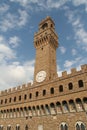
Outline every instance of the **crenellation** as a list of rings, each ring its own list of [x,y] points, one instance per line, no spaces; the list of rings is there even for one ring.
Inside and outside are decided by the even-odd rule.
[[[81,65],[81,69],[83,73],[84,72],[87,71],[87,64],[83,65]]]
[[[32,88],[31,82],[29,82],[29,84],[28,82],[26,86],[30,88],[31,86]]]
[[[75,74],[77,72],[76,68],[72,68],[71,71],[72,74]]]
[[[21,88],[21,86],[19,86],[15,89],[18,90],[22,89]]]
[[[25,89],[27,85],[25,84],[23,84],[22,87],[22,89]]]
[[[81,65],[81,69],[79,70],[76,68],[71,68],[71,69],[68,73],[66,70],[62,72],[61,76],[57,76],[60,78],[64,78],[67,77],[67,78],[71,76],[78,75],[76,74],[81,74],[83,72],[87,72],[87,65]]]
[[[61,78],[62,77],[68,76],[67,75],[67,71],[63,71],[62,74]]]
[[[13,87],[11,90],[13,91],[11,92],[16,91],[17,87]]]
[[[8,91],[9,94],[11,92],[11,88],[9,88]]]

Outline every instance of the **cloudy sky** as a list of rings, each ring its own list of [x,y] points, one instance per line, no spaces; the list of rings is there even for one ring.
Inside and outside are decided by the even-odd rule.
[[[38,26],[39,22],[47,16],[51,16],[55,23],[56,32],[58,33],[59,39],[59,47],[57,50],[57,62],[58,72],[60,76],[60,72],[65,70],[69,71],[70,69],[75,67],[75,68],[79,69],[81,64],[87,64],[87,0],[0,0],[0,90],[2,90],[18,86],[25,83],[30,82],[33,80],[33,76],[35,59],[35,49],[33,43],[34,39],[34,33],[38,31]]]

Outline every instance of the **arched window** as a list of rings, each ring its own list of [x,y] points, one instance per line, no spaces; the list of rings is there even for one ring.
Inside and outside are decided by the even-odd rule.
[[[54,90],[53,86],[50,90],[50,93],[53,94],[54,94]]]
[[[25,130],[28,130],[28,125],[26,125],[25,128]]]
[[[79,80],[78,83],[79,87],[83,87],[84,85],[83,84],[83,80]]]
[[[3,100],[1,100],[1,104],[3,104]]]
[[[27,99],[27,95],[25,93],[24,98],[25,101]]]
[[[69,90],[72,90],[73,89],[73,85],[74,84],[70,83],[68,85]]]
[[[14,102],[16,102],[16,97],[14,97]]]
[[[7,99],[5,99],[5,105],[7,103]]]
[[[49,24],[45,23],[42,25],[42,29],[44,29],[48,27],[48,25]]]
[[[85,127],[83,123],[81,123],[81,130],[85,130]]]
[[[60,130],[68,130],[68,125],[64,122],[62,122],[60,126]]]
[[[83,100],[85,110],[87,110],[87,97],[84,97]]]
[[[44,88],[43,92],[43,96],[47,95],[46,94],[46,90]]]
[[[57,113],[62,113],[62,107],[60,102],[58,102],[56,103]]]
[[[83,111],[83,106],[82,102],[80,98],[77,98],[76,101],[77,111]]]
[[[80,128],[79,124],[76,124],[76,130],[80,130]]]
[[[70,112],[75,112],[76,111],[76,107],[74,102],[71,98],[71,100],[69,100],[69,104]]]
[[[9,126],[11,125],[7,126],[7,130],[11,130],[11,126]]]
[[[50,114],[50,110],[48,104],[45,105],[46,114]]]
[[[11,103],[12,99],[13,98],[9,98],[9,103]]]
[[[50,107],[51,114],[55,115],[56,113],[55,109],[55,105],[56,104],[52,103],[51,102]]]
[[[21,94],[19,97],[19,101],[21,101]]]
[[[63,101],[62,104],[64,113],[68,112],[69,110],[68,105],[66,101]]]
[[[32,108],[33,117],[34,116],[36,115],[36,110],[34,105]]]
[[[32,97],[32,93],[29,94],[29,99],[33,98]]]
[[[63,92],[63,85],[60,85],[59,88],[59,92]]]
[[[16,127],[16,130],[20,130],[20,126],[18,124]]]
[[[74,130],[86,130],[86,128],[83,122],[80,121],[76,123],[76,129]]]
[[[3,130],[3,125],[1,125],[0,128],[0,130]]]
[[[37,98],[39,94],[39,93],[37,90],[36,95]]]

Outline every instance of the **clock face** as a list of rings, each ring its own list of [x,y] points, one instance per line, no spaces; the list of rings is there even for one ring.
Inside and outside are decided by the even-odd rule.
[[[45,80],[46,76],[46,72],[45,71],[42,71],[38,72],[36,76],[36,80],[37,82],[41,82]]]

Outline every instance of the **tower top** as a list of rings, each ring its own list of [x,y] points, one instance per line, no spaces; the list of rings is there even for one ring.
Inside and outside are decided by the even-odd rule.
[[[55,24],[53,20],[52,20],[50,16],[47,16],[46,18],[42,20],[39,24],[39,31],[42,31],[48,28],[55,29]]]
[[[43,43],[44,44],[49,43],[51,42],[53,46],[55,46],[56,49],[58,46],[58,36],[55,31],[55,24],[53,20],[52,21],[51,17],[48,16],[39,23],[38,32],[35,33],[34,38],[34,44],[35,48],[41,47]]]

